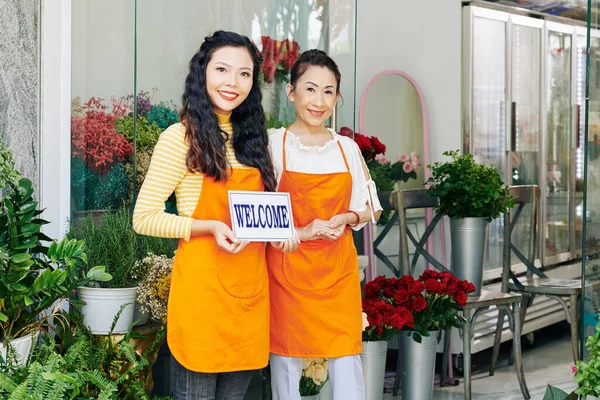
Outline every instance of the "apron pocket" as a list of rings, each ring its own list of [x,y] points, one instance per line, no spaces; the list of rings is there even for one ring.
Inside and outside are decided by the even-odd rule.
[[[251,298],[260,295],[263,291],[268,280],[266,268],[264,243],[250,243],[241,253],[233,254],[217,248],[217,272],[220,283],[223,289],[232,296],[238,298]]]
[[[342,248],[340,239],[334,242],[320,241],[315,241],[303,242],[297,250],[283,255],[283,274],[288,283],[292,286],[300,290],[311,291],[321,290],[330,288],[340,280],[343,272],[342,257]]]

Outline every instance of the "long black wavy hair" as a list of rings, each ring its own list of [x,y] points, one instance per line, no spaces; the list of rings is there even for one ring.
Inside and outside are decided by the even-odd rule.
[[[268,144],[268,138],[265,127],[265,116],[261,102],[262,98],[258,80],[262,58],[258,50],[248,37],[232,32],[218,31],[206,38],[200,48],[191,59],[189,65],[189,73],[186,78],[180,117],[186,128],[186,137],[190,145],[186,161],[189,172],[199,172],[218,181],[227,181],[229,168],[226,155],[226,142],[229,138],[227,133],[221,130],[206,87],[206,70],[213,53],[220,48],[228,46],[247,49],[253,61],[253,85],[245,101],[232,111],[231,120],[233,131],[232,141],[237,160],[242,164],[259,169],[266,191],[275,191],[277,184]]]

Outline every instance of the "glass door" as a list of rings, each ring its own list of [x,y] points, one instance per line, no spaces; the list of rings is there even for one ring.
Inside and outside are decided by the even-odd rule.
[[[477,8],[465,7],[465,19],[471,23],[467,27],[465,48],[469,58],[465,60],[465,75],[464,83],[468,86],[463,89],[465,110],[465,122],[464,153],[472,153],[477,162],[493,166],[499,169],[501,176],[506,176],[505,153],[507,138],[507,103],[508,87],[507,76],[509,60],[507,53],[507,43],[509,15],[499,11]],[[501,218],[490,223],[487,256],[484,266],[485,270],[500,268],[502,264],[502,231]]]
[[[545,172],[546,177],[541,186],[541,198],[543,214],[541,216],[541,233],[544,265],[550,265],[569,260],[572,256],[571,252],[573,248],[572,241],[571,226],[573,222],[573,195],[575,187],[574,172],[575,159],[577,155],[575,138],[576,126],[580,118],[575,97],[576,92],[581,83],[573,79],[574,57],[578,52],[574,50],[573,33],[574,27],[548,22],[547,26],[545,51],[546,67],[546,77],[545,88],[546,92],[545,123]]]
[[[506,185],[539,185],[540,177],[541,108],[543,71],[542,64],[543,21],[526,17],[511,15],[510,20],[510,33],[509,46],[510,60],[510,79],[509,96],[510,100],[509,121],[509,130],[506,161],[507,169],[504,180]],[[531,207],[527,206],[523,211],[518,223],[513,232],[513,241],[525,255],[529,253],[529,239],[531,232],[529,221]],[[514,264],[521,263],[516,257],[510,258]]]

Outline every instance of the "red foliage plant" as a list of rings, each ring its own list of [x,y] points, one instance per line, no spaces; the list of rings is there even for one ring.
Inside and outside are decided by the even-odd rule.
[[[122,135],[115,131],[115,121],[119,118],[124,117],[126,113],[125,107],[113,102],[113,112],[107,112],[108,106],[104,105],[101,98],[92,97],[86,103],[81,106],[82,115],[74,115],[71,119],[72,153],[72,157],[79,157],[90,170],[100,175],[107,174],[114,162],[125,162],[133,151],[133,145]]]

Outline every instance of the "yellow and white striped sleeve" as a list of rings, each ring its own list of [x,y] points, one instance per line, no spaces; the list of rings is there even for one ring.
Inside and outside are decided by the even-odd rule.
[[[173,215],[165,212],[165,202],[187,173],[186,160],[188,148],[185,138],[185,127],[181,124],[175,124],[166,129],[161,135],[155,147],[148,171],[138,196],[133,215],[133,226],[135,231],[140,234],[168,238],[182,238],[189,242],[193,219],[188,216]]]

